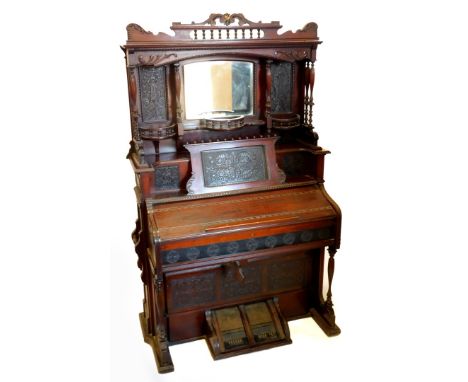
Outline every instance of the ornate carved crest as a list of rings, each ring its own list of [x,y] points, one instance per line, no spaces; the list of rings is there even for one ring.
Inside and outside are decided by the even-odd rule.
[[[223,14],[219,13],[212,13],[204,22],[198,23],[192,22],[192,25],[204,25],[208,24],[214,26],[218,23],[215,21],[219,20],[223,24],[227,26],[233,24],[237,21],[239,26],[246,25],[254,25],[262,23],[260,21],[256,23],[249,20],[241,13],[236,13],[232,14],[226,13]]]
[[[133,23],[127,26],[128,37],[127,44],[132,45],[142,42],[146,43],[167,45],[168,42],[183,45],[190,45],[191,41],[197,40],[197,47],[201,42],[211,44],[217,40],[223,40],[238,41],[255,39],[270,40],[295,40],[300,39],[301,41],[308,40],[313,43],[319,42],[317,35],[317,24],[313,23],[309,23],[303,28],[294,32],[290,30],[282,34],[278,34],[278,30],[282,27],[278,21],[273,21],[266,23],[261,21],[255,22],[248,19],[241,13],[212,13],[204,22],[185,24],[178,22],[174,22],[170,28],[176,33],[173,37],[165,33],[154,34]]]

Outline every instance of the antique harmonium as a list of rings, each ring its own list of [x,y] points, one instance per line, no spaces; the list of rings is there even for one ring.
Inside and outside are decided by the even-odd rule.
[[[136,24],[127,25],[128,39],[124,47],[127,71],[132,138],[128,156],[135,173],[138,218],[133,236],[144,289],[143,310],[140,321],[145,341],[152,346],[159,372],[169,372],[174,370],[169,348],[172,344],[204,338],[214,359],[218,359],[291,343],[288,321],[311,316],[329,337],[341,333],[335,321],[331,289],[334,270],[334,256],[340,245],[341,213],[339,207],[324,189],[324,158],[329,152],[318,146],[318,136],[312,123],[313,89],[315,77],[314,63],[318,44],[317,26],[314,22],[295,32],[278,33],[279,22],[252,22],[240,14],[212,14],[203,23],[172,23],[173,35],[148,32]],[[324,276],[328,282],[324,291]]]

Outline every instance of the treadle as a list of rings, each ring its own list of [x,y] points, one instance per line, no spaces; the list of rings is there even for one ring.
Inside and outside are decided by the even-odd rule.
[[[246,353],[288,344],[292,342],[290,338],[289,329],[287,322],[283,317],[279,308],[276,298],[254,302],[247,304],[243,304],[217,309],[205,311],[205,316],[208,329],[208,335],[206,339],[211,353],[215,360]]]

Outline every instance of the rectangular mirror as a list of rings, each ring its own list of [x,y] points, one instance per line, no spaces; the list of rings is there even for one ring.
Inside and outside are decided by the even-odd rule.
[[[184,65],[184,86],[185,108],[185,119],[199,119],[253,115],[253,74],[254,70],[252,62],[236,61],[204,61]]]

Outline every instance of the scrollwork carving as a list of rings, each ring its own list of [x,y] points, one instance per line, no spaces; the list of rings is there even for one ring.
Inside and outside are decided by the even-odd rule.
[[[139,132],[138,126],[139,114],[138,109],[137,111],[136,109],[131,111],[131,126],[133,139],[137,141],[140,141],[141,138]]]
[[[278,171],[279,178],[279,182],[282,183],[284,183],[286,180],[286,175],[284,171],[280,168],[278,167],[277,171]]]
[[[135,31],[142,33],[151,35],[154,34],[150,31],[147,31],[139,25],[135,23],[130,23],[132,24],[128,24],[126,29],[127,29],[128,32]]]
[[[312,32],[316,34],[317,32],[318,27],[316,23],[315,22],[312,22],[308,23],[301,29],[296,32]]]
[[[147,56],[141,55],[139,55],[138,58],[139,63],[143,65],[156,65],[160,62],[171,57],[177,58],[177,54],[173,53],[168,53],[170,54],[152,55]]]
[[[193,184],[195,180],[195,176],[192,172],[192,174],[190,178],[187,182],[186,187],[186,191],[187,189],[188,194],[194,194]]]
[[[222,14],[220,13],[212,13],[208,18],[208,19],[200,23],[191,22],[194,25],[205,25],[207,24],[213,26],[217,25],[217,19],[221,23],[227,26],[234,24],[237,19],[239,26],[246,25],[254,25],[262,22],[260,21],[257,23],[251,21],[245,18],[244,14],[238,13],[231,14],[227,13]]]
[[[275,51],[275,56],[280,59],[291,61],[300,61],[304,59],[308,59],[310,60],[312,59],[312,55],[311,50],[305,49],[295,49],[297,50],[283,51]]]

